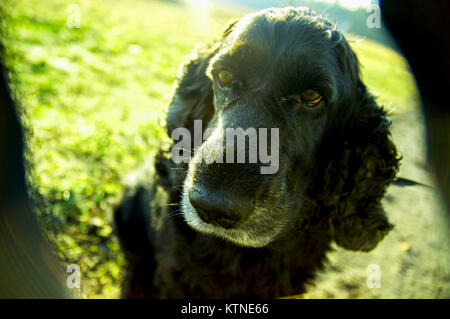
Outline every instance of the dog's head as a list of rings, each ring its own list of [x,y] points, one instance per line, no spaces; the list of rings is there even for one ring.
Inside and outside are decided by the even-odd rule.
[[[380,203],[386,188],[395,176],[398,164],[395,147],[389,138],[388,123],[383,110],[378,107],[360,79],[357,58],[342,34],[326,19],[305,8],[266,9],[233,22],[226,30],[220,43],[199,51],[185,64],[167,118],[168,133],[179,142],[180,134],[173,134],[177,128],[185,128],[193,138],[204,132],[207,137],[199,143],[181,144],[196,154],[190,160],[182,196],[182,209],[187,223],[199,231],[216,235],[246,247],[261,247],[277,240],[282,234],[292,229],[319,222],[326,224],[330,234],[340,246],[356,250],[371,250],[392,227],[388,222]],[[246,141],[244,152],[238,147],[241,141]],[[229,130],[235,129],[234,133],[242,136],[235,138]],[[229,147],[232,140],[238,145]]]

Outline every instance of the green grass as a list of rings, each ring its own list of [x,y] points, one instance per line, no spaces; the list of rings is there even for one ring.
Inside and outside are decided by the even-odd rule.
[[[387,109],[395,113],[409,112],[418,105],[418,94],[414,79],[411,74],[408,66],[403,57],[392,50],[378,43],[372,41],[359,39],[351,34],[348,38],[351,45],[357,54],[361,65],[361,69],[364,82],[368,85],[372,93],[379,97],[379,102],[385,105]]]
[[[121,193],[120,180],[123,175],[139,166],[165,136],[162,124],[179,64],[183,56],[190,53],[195,44],[217,38],[227,23],[242,14],[221,9],[213,9],[204,17],[188,7],[168,2],[137,0],[120,1],[110,0],[76,0],[81,9],[81,29],[71,29],[66,26],[68,7],[72,0],[13,0],[6,7],[8,12],[6,45],[8,49],[8,64],[13,71],[12,84],[22,111],[22,121],[27,129],[30,189],[36,201],[41,223],[56,246],[64,264],[76,263],[81,267],[84,296],[92,298],[99,297],[118,298],[124,260],[112,230],[111,212]],[[374,92],[380,95],[380,100],[395,107],[395,112],[405,112],[417,103],[417,95],[413,81],[402,58],[394,52],[378,44],[366,40],[352,43],[363,65],[363,76]]]

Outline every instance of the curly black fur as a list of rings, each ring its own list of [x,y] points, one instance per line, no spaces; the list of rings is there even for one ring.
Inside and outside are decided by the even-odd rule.
[[[397,172],[399,162],[395,146],[390,139],[389,122],[360,79],[358,61],[343,35],[327,20],[304,8],[267,9],[230,24],[218,44],[198,50],[184,66],[167,117],[168,135],[178,126],[193,130],[193,120],[202,119],[204,129],[208,126],[219,132],[226,127],[280,127],[280,169],[275,175],[259,175],[256,164],[175,164],[170,157],[170,149],[161,149],[156,156],[152,173],[136,173],[141,181],[128,188],[121,204],[115,212],[116,228],[129,264],[123,297],[179,298],[190,297],[226,298],[247,297],[273,298],[302,293],[323,266],[332,241],[349,250],[371,251],[393,227],[388,221],[380,201]],[[200,217],[199,211],[190,204],[189,194],[194,189],[200,189],[205,199],[223,215],[230,214],[239,219],[231,226],[213,215]],[[314,109],[309,109],[284,97],[312,88],[324,95],[324,101]],[[217,71],[225,68],[233,74],[233,84],[227,91],[217,83]],[[203,142],[202,149],[215,144],[214,137]],[[242,208],[246,205],[251,208],[244,214]]]

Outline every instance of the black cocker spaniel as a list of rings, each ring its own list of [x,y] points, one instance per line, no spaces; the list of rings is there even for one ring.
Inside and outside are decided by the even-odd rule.
[[[172,149],[161,149],[154,160],[154,169],[136,174],[139,180],[127,188],[124,198],[115,212],[116,229],[129,263],[122,296],[129,298],[231,298],[248,297],[271,298],[302,293],[323,266],[332,241],[349,250],[371,251],[393,227],[388,221],[380,201],[398,171],[399,159],[389,132],[389,122],[360,78],[358,60],[345,38],[328,20],[308,9],[288,7],[267,9],[244,17],[229,26],[218,43],[196,50],[195,54],[184,66],[167,116],[167,129],[170,137],[176,128],[185,128],[195,135],[194,120],[202,120],[203,131],[209,129],[208,136],[199,147],[189,149],[194,155],[189,163],[174,163]],[[223,137],[227,128],[278,128],[279,163],[274,173],[261,175],[261,168],[268,165],[258,162],[219,163],[193,159],[203,152],[215,153],[216,158],[224,158],[226,149]]]

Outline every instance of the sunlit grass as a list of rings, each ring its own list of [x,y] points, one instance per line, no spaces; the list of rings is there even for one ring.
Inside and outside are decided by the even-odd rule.
[[[407,63],[401,55],[390,49],[376,42],[366,39],[362,39],[350,34],[349,40],[353,49],[357,52],[358,58],[361,64],[363,79],[374,94],[378,96],[380,102],[395,113],[400,113],[410,111],[418,105],[418,93],[415,84],[414,79],[411,74]]]
[[[198,13],[183,4],[146,0],[77,0],[81,13],[81,28],[67,28],[68,7],[74,1],[54,0],[9,0],[8,36],[5,40],[8,51],[8,63],[14,70],[12,86],[24,110],[22,120],[28,128],[29,159],[31,164],[29,171],[31,190],[37,200],[41,222],[57,246],[65,264],[77,263],[81,266],[84,292],[87,297],[118,297],[124,262],[118,243],[112,232],[111,211],[120,194],[120,178],[143,162],[149,152],[155,149],[165,134],[160,122],[168,104],[178,66],[183,56],[190,53],[195,44],[218,37],[227,23],[242,14],[209,7],[205,10],[210,16],[206,26],[198,21]],[[415,93],[413,83],[402,59],[390,50],[370,41],[352,43],[359,53],[365,79],[384,102],[393,102],[398,110],[405,111],[414,103]]]

